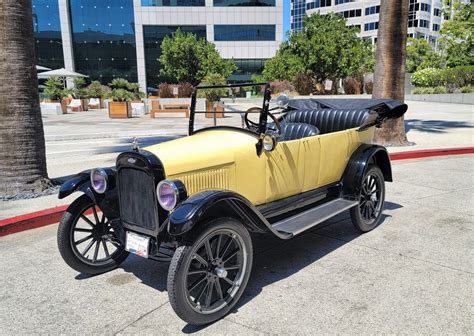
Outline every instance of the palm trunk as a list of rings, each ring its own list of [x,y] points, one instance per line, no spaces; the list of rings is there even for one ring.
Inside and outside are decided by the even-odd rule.
[[[405,64],[409,0],[381,0],[379,19],[379,26],[377,39],[376,58],[376,64],[374,76],[373,98],[385,98],[394,99],[404,102],[404,96]],[[386,121],[382,127],[376,130],[374,141],[379,144],[395,146],[407,145],[408,143],[405,131],[404,121],[403,117],[398,119]]]
[[[38,88],[32,21],[32,13],[31,0],[1,0],[0,5],[0,115],[1,120],[0,135],[0,195],[10,195],[24,191],[39,190],[47,177],[44,134],[39,103]]]

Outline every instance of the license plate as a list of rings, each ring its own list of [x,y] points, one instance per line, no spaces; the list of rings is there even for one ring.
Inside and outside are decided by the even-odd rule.
[[[130,252],[142,257],[147,258],[148,258],[149,238],[149,237],[144,236],[140,235],[130,232],[126,231],[126,244],[125,249]]]

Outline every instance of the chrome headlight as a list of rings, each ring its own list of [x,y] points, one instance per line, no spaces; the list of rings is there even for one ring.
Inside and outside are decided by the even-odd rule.
[[[101,168],[96,168],[91,170],[90,178],[92,187],[94,191],[100,194],[104,193],[107,189],[108,183],[108,178],[107,174],[105,170]]]
[[[162,180],[157,186],[156,190],[158,201],[160,205],[164,210],[169,211],[173,210],[176,206],[176,205],[187,197],[187,193],[184,185],[181,181],[177,180]]]

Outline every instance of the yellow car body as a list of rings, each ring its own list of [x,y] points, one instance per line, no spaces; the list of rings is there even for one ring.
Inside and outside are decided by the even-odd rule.
[[[375,127],[360,132],[355,128],[337,132],[288,141],[278,142],[276,147],[272,152],[263,151],[259,157],[255,150],[256,139],[251,135],[233,130],[210,129],[185,137],[144,148],[158,157],[163,164],[167,179],[177,179],[182,181],[186,187],[189,196],[205,190],[224,189],[233,191],[243,196],[256,206],[315,189],[339,181],[353,152],[363,143],[371,143]]]

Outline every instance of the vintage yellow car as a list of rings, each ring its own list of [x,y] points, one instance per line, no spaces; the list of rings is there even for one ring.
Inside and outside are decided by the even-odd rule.
[[[188,136],[141,149],[135,144],[133,150],[119,154],[114,168],[96,168],[79,174],[62,185],[59,195],[61,199],[78,190],[84,193],[71,204],[61,221],[58,230],[58,249],[67,265],[80,272],[94,275],[114,269],[131,253],[156,260],[170,261],[167,287],[171,305],[179,317],[189,323],[198,325],[212,322],[224,316],[234,307],[244,291],[251,271],[253,258],[251,233],[268,233],[282,239],[289,239],[346,210],[350,211],[353,224],[361,233],[371,230],[379,224],[384,206],[385,181],[392,181],[390,161],[386,148],[372,144],[374,129],[388,119],[401,117],[407,109],[406,105],[392,100],[302,99],[290,100],[283,94],[272,103],[269,84],[263,84],[264,92],[262,105],[249,109],[242,114],[244,127],[215,126],[195,130],[195,116],[205,111],[197,111],[198,91],[256,85],[256,83],[195,88],[191,100]],[[257,120],[250,118],[251,113],[257,114]]]

